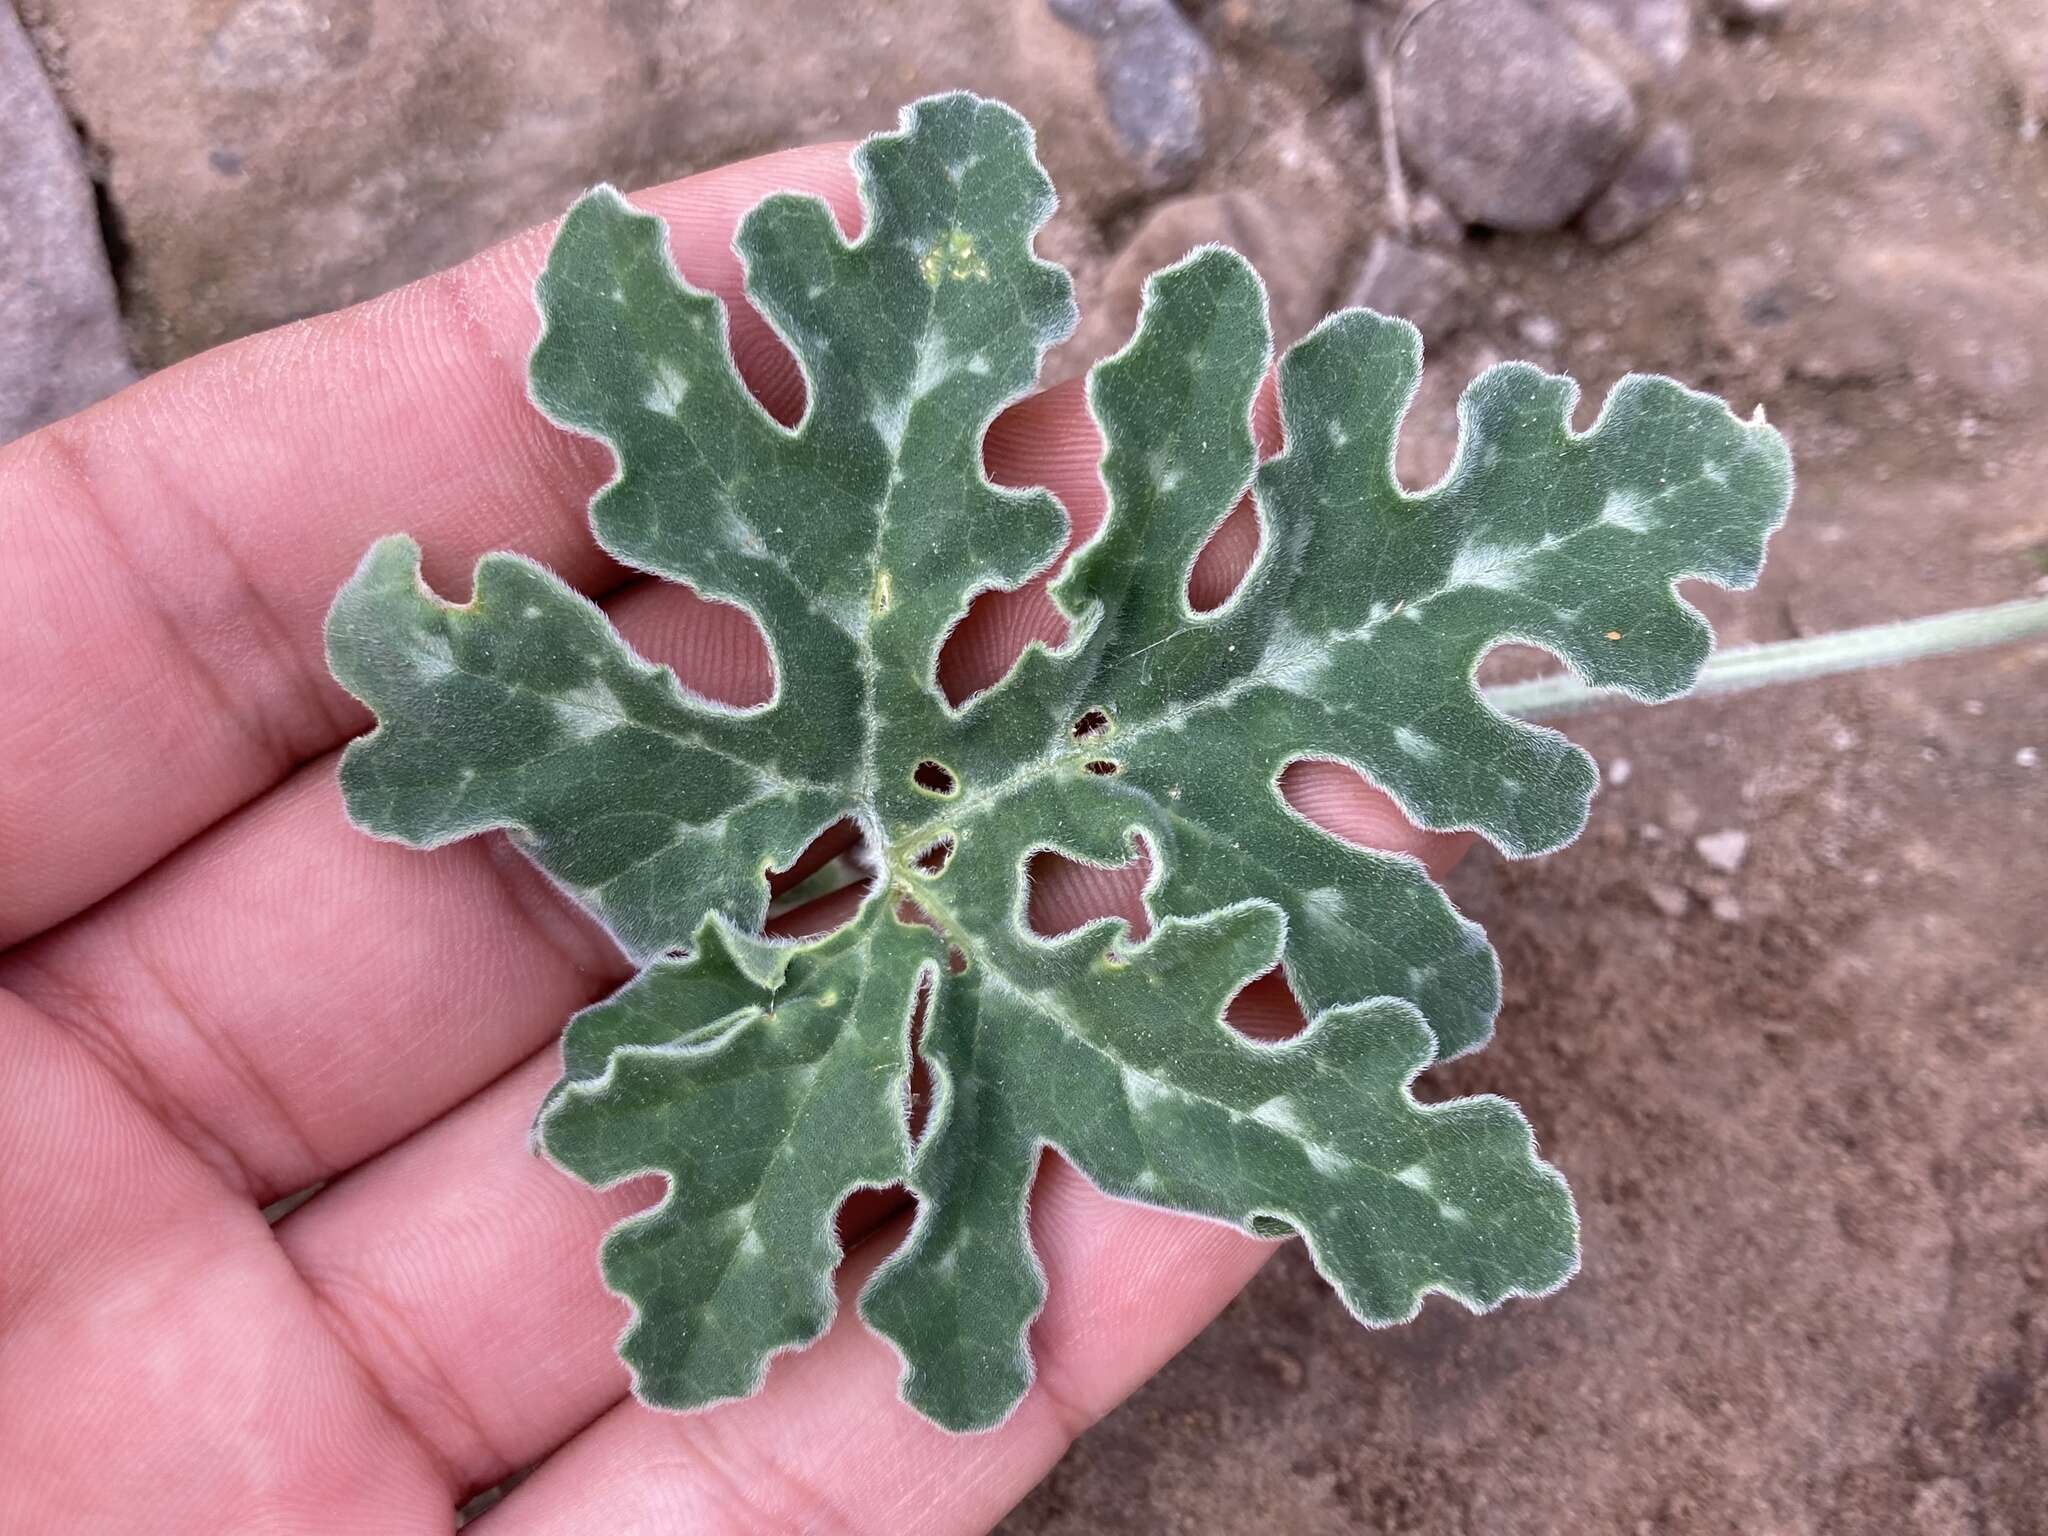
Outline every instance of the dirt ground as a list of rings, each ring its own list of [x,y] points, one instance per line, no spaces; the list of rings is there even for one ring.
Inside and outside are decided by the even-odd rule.
[[[2048,1531],[2048,645],[2036,644],[1727,700],[1611,710],[1571,722],[1611,779],[1576,847],[1535,864],[1473,856],[1451,888],[1502,951],[1508,1000],[1495,1045],[1433,1083],[1518,1099],[1580,1199],[1586,1269],[1562,1295],[1477,1320],[1438,1300],[1405,1330],[1358,1330],[1296,1250],[1285,1251],[1230,1310],[1156,1380],[1087,1437],[1002,1528],[1009,1533],[1398,1531],[1423,1536],[1628,1536],[1739,1531],[1767,1536],[2031,1536]],[[2048,142],[2027,133],[2048,87],[2048,24],[2034,0],[1795,0],[1786,26],[1756,33],[1703,24],[1663,103],[1696,137],[1695,190],[1641,239],[1603,253],[1573,235],[1473,238],[1456,250],[1479,291],[1472,323],[1432,358],[1402,464],[1417,479],[1447,460],[1454,392],[1478,365],[1520,354],[1577,374],[1592,405],[1621,372],[1654,369],[1766,409],[1794,444],[1801,490],[1757,594],[1707,603],[1729,641],[1769,639],[2019,597],[2047,578]],[[1326,299],[1341,292],[1382,209],[1371,105],[1354,80],[1222,29],[1199,192],[1252,187],[1279,207],[1317,210],[1270,241]],[[276,317],[208,289],[205,314],[180,316],[159,274],[176,270],[175,218],[141,204],[125,226],[124,291],[148,357]],[[1114,254],[1160,195],[1122,178],[1111,193],[1071,195],[1055,245],[1098,299]],[[121,197],[124,152],[80,22],[66,85]],[[903,69],[875,88],[891,99],[955,80],[903,24]],[[877,125],[867,100],[790,118],[791,139]],[[1105,149],[1080,129],[1050,140],[1067,191]],[[552,209],[494,206],[458,238],[475,243]],[[630,151],[599,174],[686,171],[692,156]],[[1747,834],[1739,869],[1715,869],[1694,840],[1728,830]],[[74,7],[24,5],[46,46]],[[1015,68],[1084,67],[1051,44]],[[415,246],[416,266],[464,254]]]

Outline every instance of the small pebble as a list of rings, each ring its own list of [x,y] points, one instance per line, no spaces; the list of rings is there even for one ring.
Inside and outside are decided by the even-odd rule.
[[[1562,328],[1553,318],[1539,314],[1530,314],[1522,318],[1517,325],[1517,330],[1522,340],[1532,347],[1547,350],[1555,348],[1562,339]]]
[[[1745,859],[1749,840],[1747,832],[1737,829],[1728,829],[1702,835],[1695,840],[1694,847],[1701,859],[1714,869],[1731,874],[1739,870]]]
[[[2038,766],[2040,761],[2040,754],[2036,748],[2029,746],[2020,748],[2015,754],[2014,761],[2020,767],[2031,769]]]
[[[1710,903],[1710,912],[1719,921],[1732,924],[1741,922],[1743,915],[1743,909],[1739,900],[1733,896],[1724,894],[1713,897]]]
[[[1608,783],[1616,787],[1625,786],[1633,777],[1633,766],[1631,760],[1624,758],[1617,758],[1609,764],[1606,777]]]
[[[1667,884],[1647,881],[1643,886],[1644,892],[1654,908],[1667,919],[1677,920],[1685,916],[1690,906],[1690,896],[1681,888]]]
[[[1270,1345],[1264,1345],[1259,1350],[1260,1363],[1286,1388],[1294,1391],[1301,1387],[1305,1379],[1305,1366],[1299,1357],[1291,1351]]]
[[[1052,0],[1051,12],[1066,25],[1097,40],[1096,83],[1117,138],[1154,187],[1170,186],[1187,177],[1204,153],[1203,82],[1214,73],[1214,60],[1203,37],[1169,0]]]

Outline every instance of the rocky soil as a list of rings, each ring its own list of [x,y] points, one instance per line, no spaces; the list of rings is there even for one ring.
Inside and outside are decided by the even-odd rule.
[[[1449,461],[1457,387],[1487,361],[1526,355],[1586,382],[1586,416],[1622,372],[1660,370],[1767,410],[1795,445],[1801,494],[1757,595],[1711,605],[1727,639],[1769,639],[2048,591],[2048,141],[2048,19],[2035,0],[1189,0],[990,0],[955,7],[789,0],[163,0],[147,25],[87,0],[15,0],[97,177],[128,344],[144,366],[382,290],[556,211],[589,180],[642,184],[778,145],[884,127],[909,97],[960,84],[1005,96],[1033,117],[1065,202],[1047,245],[1079,273],[1087,321],[1054,366],[1071,374],[1127,336],[1142,274],[1207,238],[1238,244],[1268,273],[1283,334],[1349,297],[1416,316],[1433,362],[1401,452],[1412,481]],[[2048,651],[2040,644],[1731,700],[1602,713],[1572,723],[1609,777],[1586,839],[1539,864],[1474,857],[1453,890],[1501,946],[1510,998],[1495,1047],[1428,1086],[1517,1097],[1580,1195],[1587,1269],[1562,1296],[1479,1320],[1436,1302],[1409,1329],[1363,1333],[1289,1251],[1176,1364],[1084,1440],[1006,1526],[1009,1532],[1770,1533],[1774,1536],[2032,1536],[2048,1526]]]

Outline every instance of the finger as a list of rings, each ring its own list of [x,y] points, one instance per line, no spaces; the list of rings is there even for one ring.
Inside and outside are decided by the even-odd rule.
[[[659,1182],[646,1179],[595,1194],[524,1150],[534,1114],[561,1064],[551,1046],[419,1134],[328,1187],[276,1227],[288,1258],[406,1421],[421,1426],[439,1458],[465,1487],[484,1487],[538,1458],[626,1393],[628,1377],[613,1348],[627,1315],[621,1303],[602,1288],[596,1246],[610,1225],[659,1199]]]
[[[627,1317],[623,1303],[603,1290],[594,1257],[602,1233],[621,1218],[659,1198],[653,1179],[594,1195],[539,1160],[518,1154],[539,1101],[560,1067],[553,1048],[543,1050],[450,1115],[340,1180],[280,1225],[280,1241],[405,1421],[424,1427],[440,1460],[470,1484],[486,1485],[543,1455],[624,1393],[627,1378],[613,1348]],[[1116,1343],[1117,1350],[1170,1352],[1184,1336],[1172,1295],[1159,1297],[1159,1331]],[[1226,1258],[1256,1255],[1224,1227],[1183,1222]],[[1172,1219],[1104,1201],[1134,1225],[1117,1228],[1141,1248],[1153,1240],[1149,1222]],[[1066,1230],[1057,1206],[1040,1205],[1033,1229],[1057,1246]],[[1078,1312],[1049,1311],[1036,1336],[1089,1316],[1085,1304]],[[819,1348],[833,1352],[876,1345],[846,1343],[845,1319]],[[787,1361],[770,1377],[770,1392],[791,1390],[777,1385],[797,1362]],[[1233,1259],[1218,1270],[1219,1285],[1235,1285]],[[887,1207],[863,1203],[868,1221],[885,1214]],[[1142,1273],[1171,1277],[1170,1261]],[[834,911],[821,905],[810,918],[826,921]],[[894,1364],[884,1378],[893,1402]],[[845,1228],[849,1241],[863,1234],[858,1224]]]
[[[982,1435],[952,1436],[921,1419],[897,1399],[898,1358],[887,1344],[860,1324],[851,1301],[868,1272],[901,1237],[902,1222],[876,1237],[840,1279],[840,1312],[829,1334],[806,1352],[777,1360],[761,1395],[698,1415],[661,1415],[628,1400],[613,1409],[549,1460],[479,1527],[491,1536],[611,1529],[738,1531],[824,1529],[906,1536],[980,1536],[1029,1491],[1080,1433],[1141,1384],[1223,1308],[1275,1246],[1207,1221],[1110,1201],[1062,1163],[1050,1162],[1035,1185],[1030,1226],[1048,1286],[1047,1306],[1031,1330],[1037,1378],[1018,1409],[1001,1427]]]
[[[230,1198],[189,1153],[148,1117],[77,1043],[15,999],[0,992],[0,1232],[0,1441],[10,1455],[0,1486],[0,1531],[426,1530],[445,1525],[451,1490],[424,1450],[369,1388],[251,1207]]]
[[[74,1028],[128,1086],[234,1187],[261,1203],[359,1162],[467,1097],[550,1038],[570,1013],[604,995],[632,972],[616,946],[501,837],[473,838],[427,855],[362,835],[346,819],[331,753],[223,823],[94,911],[0,958],[0,982]],[[764,660],[728,636],[730,609],[705,603],[683,589],[645,583],[623,592],[611,611],[635,648],[668,659],[688,688],[721,700],[743,697],[763,682]]]
[[[88,928],[66,927],[0,959],[0,981],[70,1028],[142,1102],[248,1200],[262,1204],[353,1165],[465,1098],[631,974],[616,948],[501,837],[471,839],[430,856],[362,836],[344,818],[331,760],[322,760],[91,915]]]
[[[460,266],[350,310],[250,338],[168,370],[0,453],[0,613],[7,616],[6,718],[0,721],[0,946],[42,929],[119,886],[186,839],[361,726],[364,716],[326,675],[320,625],[331,599],[374,537],[404,528],[427,549],[429,579],[460,592],[477,553],[518,548],[593,590],[619,579],[587,535],[583,509],[610,468],[602,449],[553,430],[527,402],[524,361],[538,327],[530,292],[551,233],[533,230]],[[667,217],[684,275],[733,301],[741,287],[730,235],[739,217],[770,190],[791,189],[826,195],[845,225],[860,221],[846,145],[789,152],[703,174],[641,196],[640,205]],[[785,416],[801,401],[795,363],[743,302],[733,305],[733,348],[748,379]]]

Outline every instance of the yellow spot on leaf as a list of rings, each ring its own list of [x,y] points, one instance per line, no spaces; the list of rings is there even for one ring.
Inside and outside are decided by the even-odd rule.
[[[877,571],[871,601],[872,611],[878,615],[888,612],[893,603],[893,585],[891,572],[885,568]]]
[[[1617,630],[1610,630],[1605,633],[1605,638],[1609,641],[1618,641],[1622,639],[1622,633]]]
[[[973,238],[957,227],[938,238],[926,252],[920,262],[921,273],[929,287],[936,288],[945,280],[962,281],[986,281],[992,276],[987,262],[977,255]]]

